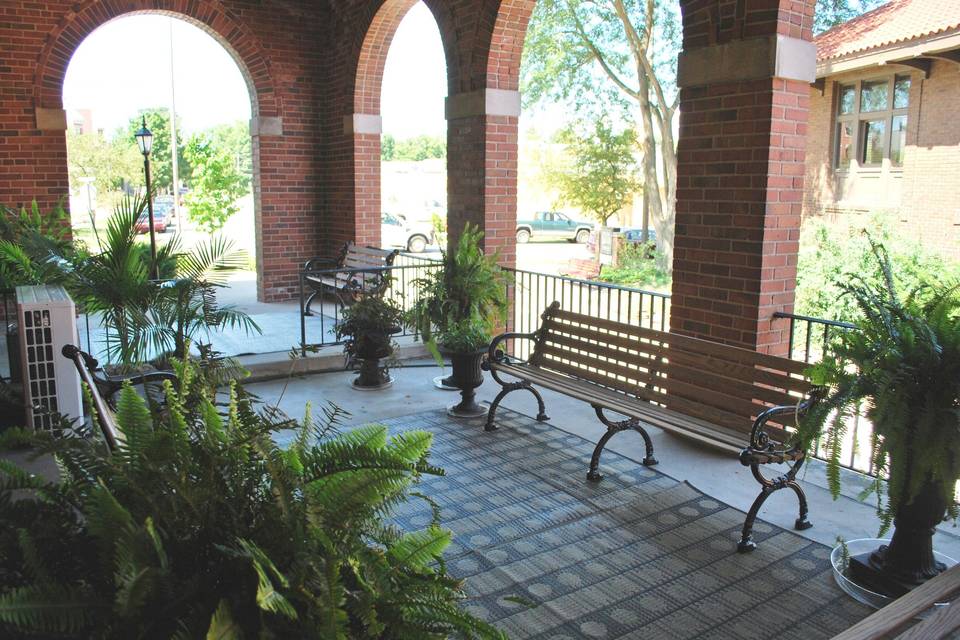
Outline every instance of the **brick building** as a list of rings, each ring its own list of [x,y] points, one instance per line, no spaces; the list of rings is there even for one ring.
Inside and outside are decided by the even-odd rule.
[[[345,240],[377,244],[380,231],[380,89],[387,50],[400,21],[416,0],[4,0],[0,12],[0,202],[16,206],[35,199],[46,208],[68,192],[62,86],[69,59],[86,36],[107,21],[132,12],[159,12],[188,20],[214,36],[237,60],[251,92],[255,206],[260,299],[277,300],[295,295],[298,267],[309,256],[328,253]],[[787,328],[773,319],[774,311],[792,311],[801,210],[809,84],[814,79],[813,0],[681,0],[683,44],[679,68],[681,100],[674,284],[671,318],[672,330],[770,351],[784,352]],[[485,229],[488,248],[498,248],[506,265],[514,263],[520,63],[526,26],[536,0],[425,0],[440,28],[448,70],[448,219],[453,239],[468,220]]]
[[[957,117],[957,106],[960,102],[960,3],[937,0],[895,0],[816,37],[818,78],[811,91],[804,215],[831,215],[849,222],[858,214],[876,212],[888,214],[903,234],[950,258],[960,259],[960,121]]]

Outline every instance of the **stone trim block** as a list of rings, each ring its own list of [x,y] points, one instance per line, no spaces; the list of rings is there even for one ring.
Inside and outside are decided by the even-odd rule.
[[[38,107],[35,109],[37,129],[43,131],[66,131],[68,127],[67,124],[67,115],[64,109]]]
[[[370,114],[357,113],[344,116],[344,135],[362,134],[379,135],[382,133],[382,118],[380,115]]]
[[[283,136],[283,125],[281,117],[271,117],[257,116],[250,119],[250,135],[255,137],[258,136]]]
[[[678,56],[678,85],[682,88],[773,78],[813,82],[816,76],[816,46],[811,42],[797,38],[778,35],[741,40],[684,51]]]
[[[479,116],[500,116],[519,117],[521,110],[521,95],[519,91],[496,89],[487,89],[453,95],[446,98],[445,112],[447,120]]]

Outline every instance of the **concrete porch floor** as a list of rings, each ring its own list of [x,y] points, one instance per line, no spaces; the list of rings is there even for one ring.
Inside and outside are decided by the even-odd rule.
[[[414,360],[392,370],[395,385],[385,390],[370,393],[351,389],[352,372],[339,372],[287,377],[270,381],[250,383],[248,388],[265,400],[275,402],[292,417],[301,416],[308,401],[316,408],[329,401],[351,413],[346,424],[362,424],[446,406],[459,400],[459,393],[435,390],[432,380],[442,371],[429,360]],[[657,428],[649,428],[659,462],[655,469],[677,480],[688,482],[705,494],[743,511],[748,510],[760,488],[748,469],[727,453],[703,447]],[[866,477],[847,471],[842,476],[843,495],[834,502],[826,486],[825,464],[813,460],[801,474],[801,483],[809,499],[811,528],[797,534],[833,547],[838,537],[848,540],[876,537],[880,526],[873,503],[859,501],[856,496],[866,484]],[[596,442],[605,431],[590,406],[550,391],[542,391],[552,426]],[[761,519],[791,530],[797,514],[797,500],[791,491],[781,491],[770,497],[759,515]],[[640,434],[624,432],[611,439],[606,448],[639,461],[645,455]],[[960,558],[960,531],[952,523],[943,523],[935,536],[935,549],[953,558]],[[536,402],[531,394],[521,392],[508,395],[501,405],[531,416],[536,415]],[[478,400],[490,402],[501,388],[486,373],[484,383],[477,391]],[[483,429],[481,420],[462,420],[464,429]],[[457,469],[447,469],[448,474],[455,474]]]

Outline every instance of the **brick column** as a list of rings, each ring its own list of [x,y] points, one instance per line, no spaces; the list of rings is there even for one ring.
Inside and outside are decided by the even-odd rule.
[[[354,172],[353,176],[354,212],[354,228],[353,239],[357,244],[380,247],[381,241],[381,145],[382,119],[380,115],[356,113],[344,118],[344,133],[353,137]]]
[[[685,26],[690,24],[677,74],[681,92],[676,229],[671,324],[672,331],[776,354],[787,353],[787,324],[773,321],[774,312],[793,310],[803,186],[805,140],[810,82],[814,79],[815,53],[808,26],[801,28],[799,20],[812,16],[812,6],[798,14],[768,13],[766,25],[748,13],[743,22],[756,33],[766,28],[775,33],[698,46],[706,29],[691,37],[695,21],[685,14]],[[778,0],[766,0],[759,3],[777,8]]]
[[[486,89],[447,97],[446,113],[448,122],[447,174],[448,186],[448,245],[453,246],[467,222],[478,225],[485,233],[485,252],[500,250],[502,266],[514,267],[516,262],[515,237],[517,198],[517,144],[520,107],[520,92],[494,89]]]

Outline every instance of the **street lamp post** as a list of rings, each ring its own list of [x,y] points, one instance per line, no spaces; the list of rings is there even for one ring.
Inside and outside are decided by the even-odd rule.
[[[150,130],[146,128],[145,115],[142,121],[142,128],[135,133],[135,137],[140,150],[144,157],[144,165],[148,214],[148,220],[151,250],[150,278],[155,280],[158,279],[157,258],[157,252],[154,225],[154,213],[152,201],[151,175],[150,172],[150,153],[152,148],[153,136]]]

